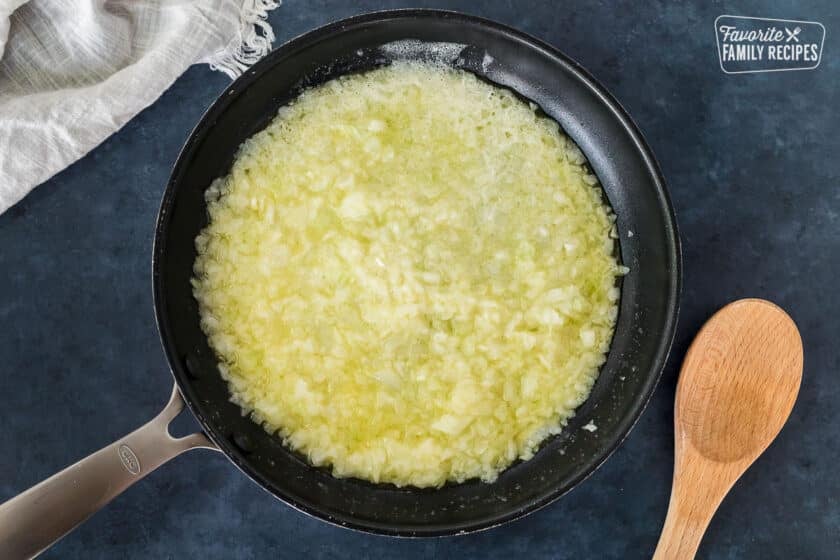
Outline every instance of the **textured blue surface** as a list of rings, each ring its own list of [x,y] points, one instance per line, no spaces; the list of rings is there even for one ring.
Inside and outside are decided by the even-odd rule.
[[[718,307],[741,296],[767,297],[789,310],[802,331],[806,355],[803,387],[791,420],[778,439],[725,500],[701,547],[702,558],[837,558],[840,547],[840,478],[835,475],[840,454],[840,385],[840,299],[835,285],[840,272],[840,99],[839,14],[835,0],[800,3],[779,1],[730,4],[655,2],[510,2],[415,2],[412,6],[448,7],[500,20],[551,42],[584,65],[618,97],[646,135],[663,168],[676,208],[684,246],[685,277],[681,320],[671,361],[649,408],[623,447],[592,477],[560,501],[521,521],[477,535],[428,541],[396,540],[359,534],[326,525],[287,508],[244,477],[218,453],[196,452],[183,456],[140,482],[44,556],[50,558],[468,558],[647,558],[653,549],[667,507],[672,461],[672,403],[679,361],[700,324]],[[89,155],[42,186],[0,218],[0,502],[124,434],[154,415],[169,395],[171,381],[154,325],[150,276],[150,251],[156,210],[170,168],[191,127],[228,81],[224,76],[200,65],[189,70],[154,104]],[[816,71],[734,76],[724,75],[718,65],[712,21],[721,13],[822,21],[827,29],[824,59]],[[405,2],[287,0],[271,17],[280,42],[335,19],[374,9],[410,6]],[[180,421],[182,431],[193,426],[189,418]]]

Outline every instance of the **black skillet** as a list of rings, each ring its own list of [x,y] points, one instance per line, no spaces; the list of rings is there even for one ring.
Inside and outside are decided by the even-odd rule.
[[[194,447],[217,447],[243,472],[281,500],[306,513],[338,525],[381,534],[403,536],[438,536],[481,530],[518,518],[555,500],[591,474],[621,443],[645,407],[664,365],[675,329],[681,273],[679,240],[672,207],[656,162],[637,128],[614,98],[576,63],[551,46],[511,28],[483,19],[445,11],[399,10],[361,15],[317,29],[278,48],[235,81],[208,110],[183,147],[165,191],[157,223],[153,257],[154,297],[160,336],[176,382],[171,402],[160,416],[140,429],[0,506],[0,558],[28,557],[52,543],[138,479],[178,453]],[[347,73],[365,71],[391,62],[380,46],[403,39],[462,44],[466,46],[451,63],[529,99],[558,122],[584,152],[618,218],[619,251],[630,272],[622,281],[620,311],[612,347],[591,395],[562,433],[546,441],[533,459],[513,465],[491,484],[474,481],[423,490],[332,477],[326,470],[314,468],[249,419],[228,398],[228,390],[217,369],[215,358],[199,325],[199,313],[189,285],[195,253],[194,237],[208,223],[203,194],[212,180],[227,173],[239,143],[264,127],[280,108],[306,88]],[[182,408],[181,395],[205,431],[176,441],[167,435],[167,424]],[[591,420],[599,428],[594,433],[580,428]],[[420,48],[414,56],[424,57],[427,50]]]

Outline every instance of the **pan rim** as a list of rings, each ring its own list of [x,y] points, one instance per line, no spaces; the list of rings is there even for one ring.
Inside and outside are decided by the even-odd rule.
[[[155,319],[163,348],[173,376],[191,413],[195,416],[207,436],[241,472],[279,500],[302,513],[334,525],[371,534],[399,537],[438,537],[471,533],[490,529],[530,514],[556,501],[592,475],[622,444],[645,411],[666,366],[676,331],[682,287],[682,250],[676,217],[661,169],[641,131],[622,105],[581,65],[547,42],[507,25],[493,20],[456,11],[412,8],[369,12],[333,22],[303,33],[279,46],[226,87],[204,113],[190,133],[173,165],[161,202],[156,222],[152,253],[152,273]],[[206,124],[225,111],[233,96],[228,94],[246,89],[271,67],[324,39],[364,24],[403,18],[412,19],[446,19],[479,26],[504,34],[548,56],[567,68],[588,89],[596,95],[630,137],[650,174],[666,225],[664,235],[669,259],[673,259],[673,266],[668,272],[668,289],[665,320],[657,349],[651,360],[652,366],[639,392],[634,398],[633,411],[618,422],[611,444],[580,473],[564,485],[560,486],[515,510],[441,528],[437,525],[428,530],[421,525],[398,525],[359,519],[348,515],[337,515],[303,502],[284,492],[252,467],[242,452],[218,434],[216,429],[195,404],[196,396],[186,378],[170,329],[161,269],[170,212],[186,162],[192,150],[201,140]]]

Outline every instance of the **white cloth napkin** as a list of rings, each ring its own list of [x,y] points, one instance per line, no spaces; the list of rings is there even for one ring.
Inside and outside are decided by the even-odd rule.
[[[267,12],[280,2],[267,0],[0,0],[0,214],[21,199],[26,193],[90,151],[161,95],[190,65],[203,61],[233,78],[269,51],[274,34],[265,19]]]

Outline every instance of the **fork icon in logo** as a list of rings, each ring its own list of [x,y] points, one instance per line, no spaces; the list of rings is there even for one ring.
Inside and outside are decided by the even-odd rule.
[[[787,35],[785,42],[789,42],[792,40],[798,43],[799,41],[798,36],[802,30],[801,27],[798,26],[792,31],[785,26],[785,31]]]

